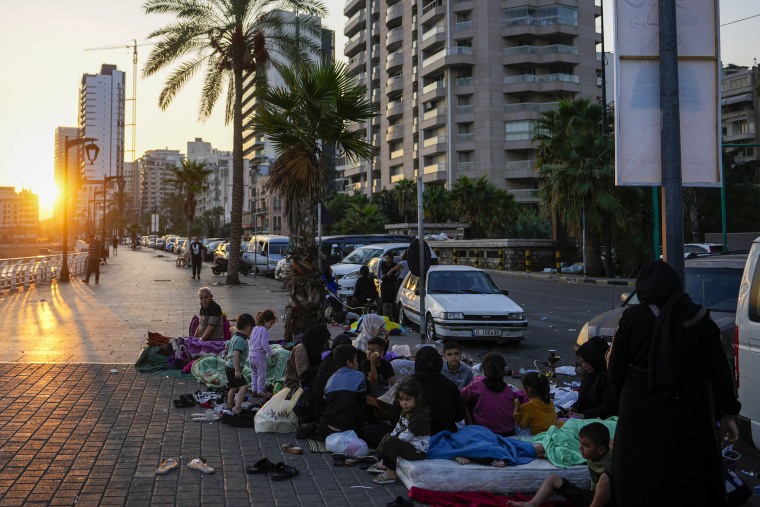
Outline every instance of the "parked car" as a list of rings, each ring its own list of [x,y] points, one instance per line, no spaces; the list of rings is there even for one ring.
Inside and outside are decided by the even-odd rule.
[[[369,245],[374,245],[384,243],[392,243],[411,242],[414,238],[408,235],[400,234],[356,234],[352,235],[341,235],[323,236],[319,245],[321,264],[323,266],[331,266],[339,261],[348,255],[357,248]],[[315,242],[320,242],[316,238]]]
[[[179,236],[173,235],[169,235],[171,236],[167,236],[166,241],[164,246],[164,250],[168,252],[173,252],[174,250],[174,245],[178,237]]]
[[[484,340],[517,342],[524,339],[528,324],[522,308],[508,297],[508,291],[502,291],[485,271],[474,267],[459,265],[435,265],[430,267],[426,277],[425,316],[420,316],[419,278],[410,272],[405,278],[397,296],[397,302],[399,309],[399,319],[403,325],[410,321],[419,325],[423,329],[428,340],[444,339],[467,340]]]
[[[277,264],[290,249],[290,241],[287,236],[259,234],[252,237],[248,242],[243,257],[246,263],[254,267],[257,273],[268,274],[274,274]]]
[[[214,254],[217,247],[225,242],[225,240],[216,240],[210,242],[206,244],[206,248],[204,256],[204,261],[214,261]]]
[[[760,236],[752,244],[743,273],[738,294],[734,348],[735,378],[742,407],[738,420],[741,438],[760,450]]]
[[[177,238],[175,241],[173,249],[173,253],[177,254],[178,255],[184,254],[186,246],[187,246],[188,242],[188,238]]]
[[[747,253],[700,255],[685,260],[685,290],[696,303],[705,305],[710,311],[710,316],[720,329],[725,351],[733,362],[734,354],[734,336],[736,321],[737,301],[742,274],[747,258]],[[591,337],[599,336],[611,343],[618,322],[623,311],[629,305],[639,303],[635,290],[632,294],[622,294],[623,303],[620,307],[614,308],[592,318],[581,328],[575,344],[576,349]]]
[[[684,257],[687,258],[692,254],[713,254],[723,252],[723,245],[718,243],[688,243],[684,245]]]
[[[229,242],[222,242],[217,248],[214,254],[214,262],[211,268],[213,273],[217,275],[227,271],[229,263]],[[253,269],[253,265],[246,262],[244,255],[247,249],[246,243],[242,242],[240,249],[240,259],[239,270],[244,276],[250,273]]]

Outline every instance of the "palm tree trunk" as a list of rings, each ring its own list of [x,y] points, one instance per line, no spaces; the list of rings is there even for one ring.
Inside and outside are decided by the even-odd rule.
[[[231,220],[230,227],[229,263],[226,281],[227,285],[236,285],[240,284],[238,272],[240,259],[240,245],[242,233],[242,212],[244,187],[243,182],[243,115],[242,108],[243,86],[243,74],[240,62],[236,62],[234,69],[234,85],[235,93],[233,111],[233,164]]]
[[[588,240],[587,240],[586,263],[587,263],[586,270],[586,276],[602,277],[604,272],[601,260],[601,235],[598,233],[587,231]]]
[[[608,279],[614,277],[614,274],[612,262],[612,218],[609,213],[604,213],[604,221],[603,225],[604,231],[604,240],[605,256],[604,267],[605,275]]]

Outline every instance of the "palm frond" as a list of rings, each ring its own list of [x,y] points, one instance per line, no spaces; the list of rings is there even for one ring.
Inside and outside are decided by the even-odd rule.
[[[159,106],[163,111],[169,106],[176,94],[197,71],[207,58],[202,57],[197,59],[185,62],[172,72],[167,79],[165,86],[160,93],[159,98]]]
[[[198,112],[201,122],[210,116],[217,101],[224,87],[224,83],[225,79],[230,77],[228,72],[222,72],[217,68],[210,64],[204,76],[204,82],[201,93],[201,100]]]

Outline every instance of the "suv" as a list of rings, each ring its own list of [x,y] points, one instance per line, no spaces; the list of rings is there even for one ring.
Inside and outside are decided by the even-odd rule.
[[[694,302],[706,306],[710,311],[710,316],[720,329],[725,352],[731,360],[734,356],[734,332],[736,320],[737,300],[742,274],[747,258],[747,253],[730,253],[698,256],[685,259],[685,291],[690,295]],[[635,292],[623,295],[624,300],[621,306],[607,311],[589,320],[582,328],[576,341],[575,350],[592,337],[600,336],[611,342],[621,315],[626,306],[639,303],[637,296]]]
[[[760,449],[760,263],[760,237],[754,241],[747,259],[738,294],[738,304],[736,316],[736,330],[734,344],[735,379],[742,406],[738,421],[740,433],[743,439]]]

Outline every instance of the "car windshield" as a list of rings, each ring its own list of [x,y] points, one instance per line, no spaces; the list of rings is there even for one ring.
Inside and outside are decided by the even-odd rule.
[[[285,255],[289,250],[289,242],[271,242],[270,240],[269,247],[269,254],[280,255]]]
[[[500,290],[492,280],[486,273],[479,271],[433,271],[428,274],[427,291],[430,294],[501,294]]]
[[[373,257],[379,257],[382,253],[382,249],[378,248],[369,248],[363,247],[355,250],[341,261],[341,263],[352,264],[365,264],[369,262]]]
[[[686,285],[685,289],[695,303],[705,305],[710,311],[736,313],[739,289],[742,275],[742,269],[730,268],[685,268]],[[625,304],[628,305],[639,304],[638,296],[634,292]]]

